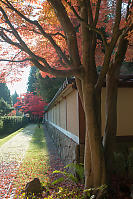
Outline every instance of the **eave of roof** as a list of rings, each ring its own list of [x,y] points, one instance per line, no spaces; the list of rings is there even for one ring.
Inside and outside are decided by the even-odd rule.
[[[66,79],[63,84],[57,92],[54,97],[48,105],[45,111],[46,111],[53,105],[55,101],[62,93],[68,86],[69,85],[73,86],[76,90],[76,85],[75,78],[73,77],[71,78],[66,78]],[[121,71],[118,82],[118,87],[122,88],[125,87],[125,88],[129,87],[129,88],[133,87],[133,73],[131,74],[123,74]],[[130,62],[128,63],[129,62],[125,63],[121,66],[125,65],[129,65],[127,66],[133,67],[133,63]],[[106,85],[106,82],[104,82],[103,87],[107,86]],[[101,70],[99,67],[99,71]]]
[[[53,105],[56,100],[68,87],[69,86],[71,86],[76,89],[76,85],[75,78],[73,77],[71,78],[66,78],[66,79],[55,95],[51,101],[48,105],[46,109],[44,110],[46,111]]]

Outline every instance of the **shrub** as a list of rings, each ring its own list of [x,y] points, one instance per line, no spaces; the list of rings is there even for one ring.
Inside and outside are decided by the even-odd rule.
[[[71,172],[68,170],[69,171],[64,171],[56,170],[52,173],[58,173],[63,174],[66,178],[61,177],[54,181],[52,184],[54,184],[58,183],[67,179],[69,179],[76,183],[80,183],[78,182],[84,183],[84,169],[83,164],[79,163],[71,163],[67,165],[63,168],[65,169],[72,169]]]
[[[21,128],[28,123],[28,119],[26,117],[16,116],[12,116],[8,117],[10,116],[4,116],[6,117],[1,117],[0,120],[0,135],[6,135],[11,133],[19,129],[20,128]]]

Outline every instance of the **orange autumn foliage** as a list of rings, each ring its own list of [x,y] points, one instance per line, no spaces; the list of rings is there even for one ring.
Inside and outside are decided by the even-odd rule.
[[[8,9],[3,3],[3,2],[7,3],[7,0],[0,1],[0,5],[6,10],[10,13],[8,16],[11,22],[16,26],[19,33],[30,50],[36,55],[42,57],[46,59],[48,64],[53,68],[60,70],[69,70],[70,68],[68,65],[64,64],[59,56],[52,43],[43,35],[39,33],[38,28],[35,27],[35,25],[30,23],[17,14],[12,9]],[[28,18],[32,20],[38,20],[38,21],[47,34],[53,35],[52,37],[55,42],[66,55],[69,59],[70,53],[69,55],[68,45],[66,40],[66,36],[54,11],[49,2],[47,1],[26,0],[25,2],[18,0],[11,0],[12,5],[19,11]],[[115,8],[116,4],[115,1],[109,2],[105,0],[102,0],[99,13],[99,20],[98,18],[97,28],[103,31],[107,38],[107,42],[110,43],[110,38],[112,31],[112,26],[114,22],[113,16],[115,12]],[[75,27],[78,27],[77,34],[76,32],[78,42],[79,52],[82,61],[82,48],[80,27],[79,22],[76,17],[71,8],[70,5],[78,12],[79,6],[77,0],[67,1],[72,4],[68,4],[66,0],[62,0],[62,1],[71,20],[71,21]],[[9,76],[9,72],[12,73],[10,80],[7,81],[16,81],[20,79],[17,76],[17,69],[19,65],[22,69],[24,66],[24,62],[17,63],[1,62],[2,65],[0,73],[3,73],[4,79],[1,81],[5,81],[5,77]],[[14,50],[12,50],[12,46],[10,50],[6,48],[1,45],[2,52],[0,58],[6,57],[10,60],[15,58],[20,60],[27,59],[28,55],[22,51],[20,52],[16,46]],[[95,60],[97,66],[103,64],[104,56],[103,41],[102,43],[101,37],[98,36]],[[132,24],[133,22],[132,11],[132,7],[130,10],[131,14],[129,15],[128,22],[125,21],[125,10],[124,6],[129,1],[125,0],[123,3],[122,16],[120,25],[122,29],[123,28]],[[132,60],[132,50],[133,32],[132,30],[128,32],[127,37],[130,45],[126,55],[127,62]],[[95,18],[97,0],[92,0],[91,3],[93,18]],[[42,76],[44,77],[50,73],[41,71]],[[7,34],[12,37],[13,41],[17,41],[15,37],[9,33]],[[3,18],[2,13],[0,20],[3,24]],[[31,65],[35,65],[29,61],[25,62]],[[54,77],[53,74],[48,76]],[[18,73],[20,77],[21,76],[20,72]],[[7,24],[6,26],[8,29],[9,27]],[[11,54],[8,52],[14,52],[15,52]],[[19,54],[16,56],[17,52]],[[41,65],[43,63],[40,61]],[[113,60],[113,54],[112,57]]]
[[[24,114],[29,113],[31,115],[37,115],[39,117],[43,117],[44,109],[45,106],[47,106],[47,102],[46,104],[41,97],[41,96],[34,95],[33,93],[26,93],[22,95],[18,98],[18,99],[16,103],[15,105],[14,103],[14,107],[15,109],[20,111],[21,112],[26,113]]]

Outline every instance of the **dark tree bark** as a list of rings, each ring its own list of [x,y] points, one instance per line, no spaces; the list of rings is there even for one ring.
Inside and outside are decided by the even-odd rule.
[[[106,121],[105,132],[103,140],[104,149],[106,165],[106,172],[108,175],[108,181],[110,181],[110,177],[112,173],[114,154],[116,142],[117,126],[117,102],[118,88],[118,84],[120,72],[120,68],[124,60],[125,55],[128,45],[128,41],[124,38],[122,38],[119,43],[118,49],[115,57],[113,61],[107,74],[106,81]]]

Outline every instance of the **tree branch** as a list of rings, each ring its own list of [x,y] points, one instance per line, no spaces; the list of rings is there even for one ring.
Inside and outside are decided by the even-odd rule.
[[[22,18],[31,24],[35,25],[40,31],[40,32],[44,37],[48,39],[55,49],[59,57],[62,57],[66,64],[70,65],[71,63],[70,61],[65,54],[61,49],[56,43],[53,39],[51,35],[45,32],[41,25],[40,25],[38,21],[34,20],[35,21],[31,20],[24,15],[15,8],[13,7],[11,3],[7,0],[6,1],[7,3],[5,4],[2,0],[2,4],[3,3],[8,6],[8,8],[14,11]],[[63,36],[62,34],[59,35]],[[35,33],[35,30],[34,31]]]
[[[12,33],[12,31],[0,26],[0,29],[4,30],[9,33]]]
[[[116,3],[116,7],[115,18],[115,22],[113,28],[113,34],[115,34],[119,29],[119,27],[121,19],[121,10],[122,4],[122,0],[117,0]]]
[[[64,77],[69,76],[76,75],[78,76],[81,72],[81,68],[77,69],[67,70],[65,71],[57,70],[51,67],[50,66],[46,60],[45,59],[45,58],[40,57],[36,55],[32,52],[21,38],[16,30],[11,23],[2,7],[0,7],[0,11],[1,11],[6,21],[6,22],[10,27],[13,33],[13,34],[20,43],[20,44],[14,42],[6,36],[4,32],[2,30],[1,32],[3,33],[2,38],[8,42],[10,44],[14,45],[23,50],[32,57],[30,58],[24,59],[26,60],[24,61],[31,61],[33,64],[41,70],[48,73],[55,75],[62,76],[66,76]],[[20,62],[18,61],[12,60],[11,59],[10,62]],[[45,65],[43,65],[38,61],[40,61]],[[19,61],[22,62],[23,62],[24,60],[21,60]],[[4,59],[1,59],[1,61],[4,61],[4,60]],[[10,60],[5,60],[5,61],[8,61]]]
[[[0,43],[1,42],[5,43],[5,41],[0,39]]]
[[[32,61],[32,59],[30,58],[25,58],[27,59],[20,60],[16,60],[4,59],[0,59],[0,61],[9,62],[15,63],[19,63],[27,61]]]
[[[121,37],[123,33],[119,29],[119,27],[121,19],[121,12],[122,0],[117,0],[116,8],[115,21],[113,28],[113,33],[112,38],[110,44],[108,44],[108,47],[105,53],[104,61],[102,70],[101,70],[96,86],[96,88],[101,88],[104,80],[109,68],[109,65],[111,58],[112,53],[115,46],[119,38],[120,37]]]
[[[13,34],[15,37],[19,42],[19,43],[14,42],[10,39],[9,39],[6,34],[6,37],[3,31],[3,33],[5,37],[4,39],[2,36],[1,34],[1,36],[4,40],[8,42],[8,43],[13,45],[16,46],[22,50],[23,50],[33,58],[36,59],[36,57],[34,53],[32,52],[21,38],[17,31],[16,30],[13,26],[8,18],[8,17],[2,7],[0,7],[0,11],[1,11],[5,19],[7,24],[9,25],[11,29]]]
[[[61,49],[56,43],[53,39],[51,35],[52,34],[47,34],[42,27],[38,22],[39,21],[36,21],[36,25],[40,31],[43,36],[48,39],[55,49],[57,53],[59,56],[60,57],[62,57],[66,64],[67,63],[69,65],[71,65],[70,59],[69,61],[66,55],[65,54],[64,52],[63,54],[63,51]]]
[[[104,44],[105,48],[107,47],[107,42],[106,38],[102,32],[102,31],[95,27],[93,27],[96,26],[98,20],[99,12],[100,8],[101,0],[98,0],[96,10],[95,21],[94,22],[94,26],[90,25],[91,24],[89,24],[84,21],[85,20],[81,18],[78,14],[74,8],[71,4],[71,3],[66,0],[65,1],[70,7],[76,16],[78,20],[82,22],[83,23],[85,23],[86,27],[90,30],[94,31],[100,35]]]
[[[122,33],[123,32],[119,31],[111,38],[113,38],[110,43],[110,45],[109,43],[106,49],[105,48],[105,53],[103,66],[101,70],[100,75],[99,74],[98,80],[95,87],[97,88],[95,89],[98,89],[102,87],[103,83],[103,82],[108,71],[111,58],[111,56],[113,52],[115,46],[118,40]]]
[[[45,33],[48,35],[53,36],[57,36],[58,35],[65,39],[66,39],[65,35],[61,34],[63,33],[57,32],[55,33]],[[41,32],[38,31],[34,29],[27,29],[29,28],[26,29],[24,30],[31,31],[37,34],[42,35]],[[15,30],[18,30],[24,27],[26,28],[25,24],[24,26],[19,27]],[[8,32],[13,33],[11,31]]]
[[[130,13],[130,9],[129,11],[130,8],[131,0],[129,0],[128,3],[126,16],[126,22],[128,19],[128,17]]]
[[[97,33],[101,36],[105,49],[108,47],[107,40],[105,36],[102,31],[97,28],[93,27],[91,27],[88,25],[87,25],[89,29]]]
[[[84,19],[82,19],[75,9],[71,4],[71,2],[69,2],[66,0],[65,1],[69,6],[70,8],[73,12],[77,18],[78,19],[81,21],[84,21]]]
[[[89,18],[89,24],[92,25],[93,23],[93,17],[91,4],[90,0],[86,1],[88,2],[88,6],[89,12],[88,10]]]
[[[4,59],[0,59],[0,61],[15,63],[21,63],[27,61],[31,61],[34,65],[35,63],[35,66],[39,68],[41,71],[49,73],[56,76],[63,77],[67,77],[77,75],[75,76],[80,76],[80,75],[83,70],[83,68],[82,67],[78,69],[62,70],[57,70],[51,67],[50,66],[45,59],[38,56],[35,57],[39,58],[37,59],[41,61],[46,65],[44,66],[41,64],[36,60],[31,58],[27,58],[22,60],[16,60]]]
[[[111,57],[112,52],[117,42],[117,50],[115,54],[115,56],[113,62],[115,62],[115,65],[122,63],[123,59],[124,59],[124,55],[125,55],[128,44],[128,40],[126,39],[125,38],[125,37],[128,32],[128,31],[133,29],[133,25],[129,27],[126,30],[120,31],[115,35],[115,39],[114,39],[113,43],[110,44],[106,52],[105,51],[105,55],[103,67],[100,73],[96,86],[97,89],[101,87],[102,87],[103,83],[103,82],[108,71],[110,65],[109,65]],[[113,64],[114,66],[114,63]]]
[[[51,36],[57,36],[57,35],[61,36],[65,39],[66,39],[65,35],[61,34],[63,33],[57,32],[55,33],[47,33]]]
[[[62,0],[55,0],[57,1],[49,0],[48,1],[54,9],[56,16],[57,16],[60,23],[62,27],[65,34],[66,34],[67,42],[68,46],[69,54],[71,57],[72,63],[72,67],[76,67],[74,68],[80,67],[81,63],[78,49],[77,39],[75,30],[72,23],[71,22],[71,21],[67,14],[66,10],[61,1]]]
[[[113,64],[114,64],[118,67],[120,67],[122,63],[124,60],[128,45],[128,40],[123,37],[122,39],[122,36],[119,40],[117,50],[115,54],[114,61],[113,59]]]
[[[94,26],[96,26],[98,21],[100,8],[101,2],[101,0],[99,0],[97,1],[96,10],[94,22]]]
[[[37,60],[32,59],[32,61],[31,59],[32,63],[42,71],[48,73],[49,73],[55,76],[62,77],[67,77],[74,76],[81,77],[81,73],[83,72],[83,68],[81,68],[83,67],[74,69],[66,70],[57,70],[54,68],[50,67],[48,63],[46,61],[46,64],[44,58],[43,57],[43,60],[39,59],[44,63],[45,63],[45,65],[46,66],[44,66],[38,62],[37,61]]]
[[[7,43],[15,46],[21,49],[22,49],[22,47],[19,43],[15,42],[14,42],[5,34],[3,30],[0,30],[0,35],[3,40],[3,41],[7,42]]]
[[[33,20],[31,20],[20,12],[17,9],[13,7],[13,5],[8,0],[5,0],[6,2],[3,1],[2,0],[0,0],[0,2],[2,2],[3,4],[6,5],[8,8],[11,9],[12,11],[15,11],[15,13],[17,13],[21,18],[25,19],[26,21],[35,25]],[[6,3],[7,2],[7,3]]]
[[[14,60],[22,51],[21,49],[13,58],[12,60]]]

